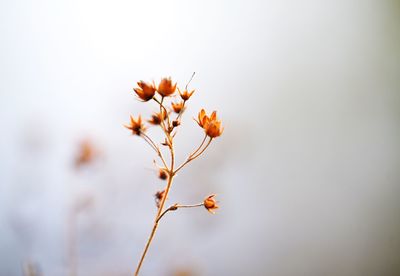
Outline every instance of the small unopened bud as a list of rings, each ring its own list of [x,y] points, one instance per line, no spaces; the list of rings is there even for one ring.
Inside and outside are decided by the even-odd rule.
[[[180,92],[179,87],[178,89],[179,93],[182,99],[182,100],[186,101],[189,100],[190,96],[191,97],[195,90],[193,90],[190,92],[189,92],[185,89],[182,94],[181,91]]]
[[[204,203],[203,201],[204,206],[210,213],[215,214],[215,211],[213,211],[219,208],[218,204],[217,206],[217,201],[214,199],[215,195],[216,194],[213,194],[204,199]]]
[[[161,191],[157,191],[155,195],[154,195],[157,208],[161,207],[160,206],[160,204],[165,195],[165,190]]]
[[[167,173],[164,169],[160,169],[158,175],[159,178],[163,180],[166,180],[168,178],[168,174]]]
[[[172,123],[173,127],[176,127],[180,125],[180,121],[176,120],[175,119]]]
[[[176,103],[172,102],[171,105],[174,112],[179,114],[182,110],[183,112],[184,106],[184,101]]]

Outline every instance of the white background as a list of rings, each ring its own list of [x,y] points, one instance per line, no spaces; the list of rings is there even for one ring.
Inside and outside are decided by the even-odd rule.
[[[149,115],[156,107],[138,102],[131,90],[139,79],[159,81],[162,76],[172,76],[182,88],[195,70],[196,75],[191,85],[196,90],[186,114],[178,141],[178,157],[181,162],[203,135],[192,119],[202,107],[210,111],[216,109],[226,128],[223,136],[217,139],[206,154],[179,174],[169,202],[194,203],[211,193],[217,193],[221,208],[214,217],[202,209],[180,210],[165,217],[143,267],[143,275],[178,275],[176,271],[189,270],[195,275],[330,275],[334,276],[375,275],[398,275],[400,268],[400,218],[399,213],[400,169],[400,38],[399,27],[400,5],[398,1],[36,1],[1,1],[0,6],[0,276],[22,275],[22,264],[29,262],[37,264],[45,276],[68,275],[67,217],[72,205],[81,198],[93,198],[93,204],[77,216],[79,275],[130,275],[134,269],[150,230],[155,210],[152,194],[163,186],[152,170],[152,153],[143,142],[121,126],[129,121],[129,115]],[[93,166],[77,171],[73,165],[79,140],[90,138],[102,153]],[[160,137],[160,133],[151,129],[152,136]]]

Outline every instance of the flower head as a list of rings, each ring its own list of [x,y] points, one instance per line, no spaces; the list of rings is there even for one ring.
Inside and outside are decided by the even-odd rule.
[[[215,211],[213,211],[219,208],[218,204],[217,206],[217,201],[213,198],[217,195],[213,194],[205,198],[203,203],[205,208],[210,212],[210,213],[215,214]]]
[[[168,177],[168,175],[165,169],[159,169],[158,176],[161,180],[166,180]]]
[[[144,101],[148,101],[153,98],[154,95],[156,90],[155,85],[150,83],[147,83],[143,81],[140,81],[137,83],[140,88],[134,88],[134,90],[140,99]]]
[[[179,87],[178,89],[179,93],[182,99],[182,100],[186,101],[189,100],[189,99],[195,91],[196,90],[192,90],[191,92],[188,92],[188,90],[184,90],[182,94],[181,91],[180,92]]]
[[[198,117],[198,119],[197,124],[198,122],[199,126],[203,128],[207,136],[211,138],[215,138],[221,135],[223,131],[223,129],[221,125],[221,121],[217,119],[216,111],[213,111],[211,115],[209,117],[206,113],[204,109],[203,109],[199,112]]]
[[[89,140],[84,140],[86,141],[82,141],[80,145],[79,152],[76,158],[75,163],[77,167],[81,166],[81,165],[90,163],[94,158],[96,154],[95,155],[95,150],[92,144]]]
[[[155,113],[152,115],[150,120],[148,120],[148,122],[154,125],[158,125],[161,124],[162,121],[166,119],[165,111],[162,110],[162,112]]]
[[[173,127],[177,127],[181,124],[179,120],[174,120],[173,122],[172,120],[172,125]]]
[[[133,134],[139,135],[146,130],[146,129],[142,122],[142,121],[140,114],[137,120],[130,116],[130,125],[123,125],[127,128],[131,130]]]
[[[199,126],[203,128],[205,123],[209,120],[208,116],[206,114],[205,110],[203,109],[202,108],[198,115],[198,121],[196,121],[199,125]]]
[[[217,120],[209,120],[211,121],[207,124],[206,124],[204,128],[207,135],[208,136],[211,138],[215,138],[219,136],[223,133],[223,129],[221,126],[221,121]]]
[[[171,104],[174,111],[174,112],[179,114],[183,109],[184,107],[184,101],[176,103],[172,102]]]
[[[160,95],[164,97],[172,95],[175,92],[177,84],[175,83],[173,86],[172,81],[170,77],[168,78],[163,78],[160,82],[157,91]]]

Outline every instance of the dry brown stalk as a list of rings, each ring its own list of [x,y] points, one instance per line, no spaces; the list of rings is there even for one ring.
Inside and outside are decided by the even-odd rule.
[[[194,75],[194,73],[182,93],[177,87],[177,83],[173,84],[171,78],[163,78],[157,87],[154,82],[148,83],[141,81],[137,83],[139,87],[133,89],[141,101],[146,102],[152,100],[158,105],[159,113],[154,113],[148,122],[154,125],[159,125],[163,131],[164,137],[164,142],[159,145],[145,133],[147,128],[143,123],[140,114],[137,119],[130,117],[130,124],[125,126],[134,134],[144,139],[156,153],[162,164],[159,170],[159,178],[167,181],[165,189],[156,193],[157,212],[155,217],[153,226],[134,274],[135,276],[139,274],[141,267],[158,228],[159,223],[161,219],[167,212],[176,210],[182,208],[191,208],[204,206],[209,211],[213,213],[218,207],[213,195],[206,197],[202,203],[187,205],[174,204],[169,207],[164,209],[174,178],[179,171],[190,162],[202,155],[214,139],[220,136],[223,131],[220,119],[218,121],[215,110],[209,117],[203,108],[199,113],[197,122],[204,131],[204,138],[200,144],[187,158],[182,164],[176,166],[174,142],[174,138],[177,132],[177,128],[181,125],[181,118],[186,108],[186,102],[190,99],[195,90],[188,92],[187,87]],[[182,101],[178,103],[173,103],[166,106],[165,101],[175,94],[177,88]],[[160,149],[161,145],[168,147],[170,160],[169,165]],[[175,118],[171,118],[173,113],[176,113]],[[173,107],[168,110],[167,106]],[[207,143],[207,137],[209,138]]]

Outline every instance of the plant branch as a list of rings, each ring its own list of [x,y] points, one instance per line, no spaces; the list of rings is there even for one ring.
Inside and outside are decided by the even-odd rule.
[[[184,99],[182,107],[180,111],[175,120],[179,120],[181,117],[184,111],[185,107],[185,105],[186,101]]]
[[[204,148],[201,150],[199,149],[202,147],[204,143],[207,136],[206,135],[202,143],[198,149],[193,153],[190,155],[189,155],[188,159],[177,168],[174,172],[174,174],[175,174],[184,167],[184,166],[198,157],[207,149],[211,142],[213,138],[210,137],[209,141],[208,142]],[[198,152],[199,150],[200,150],[200,152]]]
[[[149,136],[144,133],[141,133],[141,135],[148,144],[155,150],[162,162],[165,168],[168,169],[168,167],[161,151],[159,148]]]
[[[134,275],[136,276],[139,275],[139,272],[144,260],[151,243],[158,227],[158,218],[160,215],[165,204],[166,199],[171,186],[173,177],[171,175],[168,180],[167,186],[165,192],[166,190],[164,197],[163,197],[159,207],[151,233],[146,244],[140,260],[137,267]]]
[[[161,126],[164,131],[165,135],[168,136],[168,130],[171,124],[170,125],[170,120],[168,112],[165,106],[163,105],[164,97],[161,98],[161,101],[160,101],[155,97],[153,97],[154,101],[155,101],[159,104],[160,108],[160,114],[163,114],[164,111],[166,118],[167,116],[168,129],[165,125],[165,123],[163,119],[161,122]]]
[[[204,203],[200,203],[191,205],[180,205],[177,203],[173,205],[172,205],[168,208],[158,217],[157,222],[159,222],[164,215],[168,212],[170,211],[174,211],[180,208],[190,208],[199,207],[204,205]]]
[[[199,146],[194,152],[189,155],[189,159],[190,158],[193,156],[200,150],[204,143],[207,137],[207,135],[205,134],[203,139],[200,145]]]
[[[186,91],[187,89],[187,88],[190,83],[193,79],[195,75],[195,73],[194,71],[190,79],[186,85],[185,88]]]
[[[174,174],[175,155],[174,152],[173,139],[167,131],[164,132],[166,136],[169,141],[169,145],[171,157],[171,164],[169,169],[168,172],[169,175],[167,185],[165,189],[165,193],[160,203],[157,214],[155,218],[154,224],[148,240],[146,244],[140,260],[134,275],[136,276],[138,275],[148,250],[158,227],[158,223],[160,215],[162,214],[165,203],[172,185]],[[162,100],[160,103],[160,109],[162,105]]]
[[[76,234],[77,236],[76,221],[76,213],[72,210],[70,210],[68,220],[68,255],[69,271],[69,275],[72,276],[76,276],[77,274],[77,239]]]

